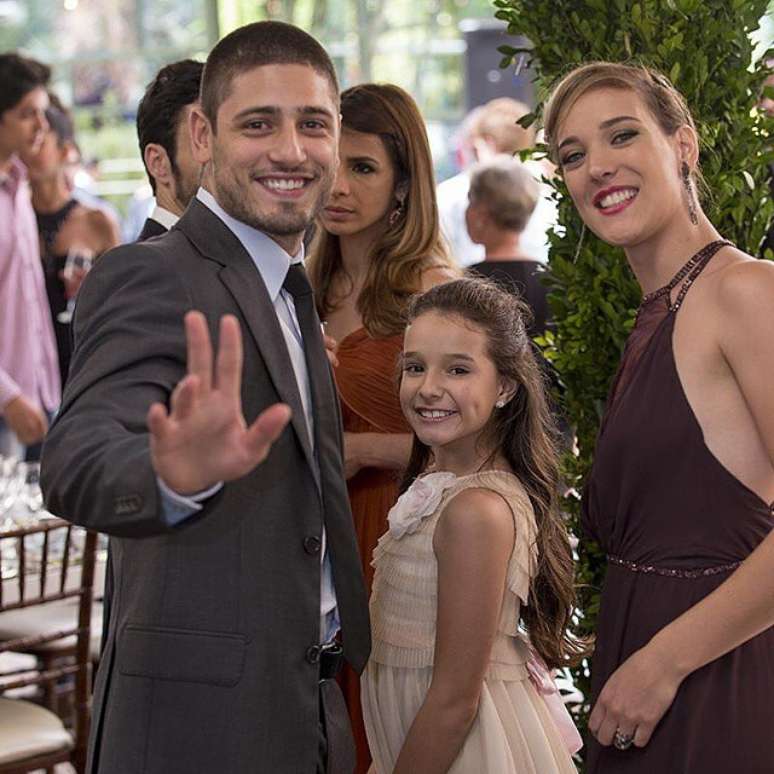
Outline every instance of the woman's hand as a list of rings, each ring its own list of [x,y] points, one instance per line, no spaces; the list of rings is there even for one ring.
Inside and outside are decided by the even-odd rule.
[[[85,268],[73,267],[67,277],[63,270],[58,273],[59,278],[63,281],[65,292],[65,298],[69,300],[76,297],[79,290],[88,272]]]
[[[332,367],[334,368],[338,367],[339,363],[337,356],[338,342],[336,339],[326,334],[325,323],[322,323],[322,331],[324,344],[327,356]]]
[[[344,432],[344,468],[345,478],[348,480],[357,474],[364,466],[361,453],[362,433]]]
[[[613,744],[617,730],[622,737],[631,737],[635,746],[644,747],[648,742],[655,728],[669,708],[685,675],[678,672],[668,654],[662,653],[653,645],[649,644],[635,653],[620,666],[607,681],[600,694],[590,717],[588,727],[600,743],[605,746]]]

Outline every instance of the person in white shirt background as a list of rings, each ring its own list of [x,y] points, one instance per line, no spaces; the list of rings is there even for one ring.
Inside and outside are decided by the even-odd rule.
[[[461,135],[464,167],[461,172],[439,184],[437,194],[442,231],[449,244],[451,253],[461,267],[484,261],[484,250],[481,245],[473,243],[468,234],[465,220],[470,182],[470,169],[474,163],[490,161],[499,154],[513,155],[534,145],[535,135],[532,129],[525,129],[516,122],[531,110],[527,105],[514,99],[504,97],[495,99],[471,111],[462,124]],[[546,261],[548,256],[547,231],[556,223],[556,207],[550,196],[551,188],[543,183],[536,208],[522,235],[522,245],[525,251],[541,262]],[[538,180],[554,171],[543,162],[530,160],[524,164]]]

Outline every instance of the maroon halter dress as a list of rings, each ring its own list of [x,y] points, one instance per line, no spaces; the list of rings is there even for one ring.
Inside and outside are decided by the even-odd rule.
[[[679,380],[672,345],[676,315],[693,281],[725,242],[713,242],[694,255],[669,284],[644,299],[616,376],[598,439],[594,464],[584,496],[584,530],[608,553],[608,567],[602,593],[592,674],[592,701],[596,699],[608,678],[632,653],[646,645],[655,634],[721,585],[772,530],[774,507],[743,484],[716,459],[704,443],[703,434]],[[774,774],[774,626],[687,677],[646,747],[624,750],[601,746],[588,735],[587,774]],[[674,302],[670,302],[670,291],[682,284]]]

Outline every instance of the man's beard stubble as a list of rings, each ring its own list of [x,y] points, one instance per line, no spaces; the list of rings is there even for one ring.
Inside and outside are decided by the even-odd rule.
[[[187,176],[177,167],[173,165],[172,170],[174,185],[174,195],[177,201],[182,207],[185,210],[197,193],[200,184],[201,176],[201,169],[199,174],[194,180],[191,176]]]
[[[270,236],[289,237],[302,234],[311,226],[326,203],[333,185],[335,171],[328,171],[320,168],[318,176],[313,182],[319,186],[319,194],[316,200],[308,210],[299,210],[295,202],[277,202],[278,211],[265,213],[249,208],[249,197],[245,196],[239,183],[230,175],[226,180],[216,167],[212,169],[215,198],[227,213],[238,220]],[[298,170],[272,170],[279,172],[291,173]]]

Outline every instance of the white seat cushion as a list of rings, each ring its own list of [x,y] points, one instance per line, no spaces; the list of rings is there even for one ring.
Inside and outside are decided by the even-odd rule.
[[[24,700],[0,698],[0,765],[58,751],[72,749],[73,741],[60,720],[53,712]]]
[[[0,639],[5,641],[18,638],[49,634],[74,628],[77,624],[78,608],[78,598],[72,598],[0,613]],[[102,631],[103,608],[101,603],[93,602],[92,609],[90,647],[91,659],[96,661],[99,656],[99,650]],[[38,646],[34,652],[55,652],[74,647],[76,642],[76,637],[72,636]]]
[[[10,682],[17,679],[36,676],[38,669],[38,662],[35,656],[27,654],[5,652],[0,654],[0,675],[7,675],[6,681]],[[35,684],[5,691],[3,695],[8,698],[34,698],[38,689]]]

